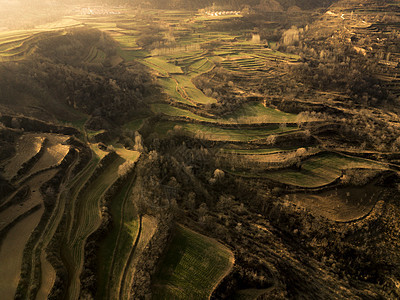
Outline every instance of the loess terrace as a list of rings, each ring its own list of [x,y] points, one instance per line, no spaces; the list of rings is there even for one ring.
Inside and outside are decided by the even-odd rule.
[[[57,21],[29,29],[0,31],[0,225],[0,293],[7,299],[393,299],[400,297],[399,188],[400,184],[399,27],[399,4],[395,1],[324,1],[330,5],[317,8],[305,0],[295,7],[288,4],[296,1],[263,1],[240,12],[216,16],[205,11],[154,9],[126,7],[89,9],[85,7]]]

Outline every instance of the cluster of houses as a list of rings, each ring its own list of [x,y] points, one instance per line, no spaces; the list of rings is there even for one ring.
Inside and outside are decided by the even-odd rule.
[[[116,11],[105,8],[100,7],[96,7],[88,8],[90,7],[79,8],[79,14],[82,15],[118,15],[121,13],[118,11]]]
[[[208,16],[218,17],[219,16],[224,16],[235,15],[239,15],[242,13],[239,11],[205,11],[204,14]]]

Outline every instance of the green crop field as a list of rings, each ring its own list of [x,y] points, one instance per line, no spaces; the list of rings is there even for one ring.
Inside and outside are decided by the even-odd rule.
[[[197,233],[182,226],[178,226],[170,246],[162,261],[160,268],[155,277],[153,288],[153,299],[208,299],[215,286],[226,274],[232,268],[234,259],[232,252],[217,241]]]
[[[207,96],[202,93],[204,92],[201,91],[196,87],[188,76],[180,75],[176,75],[175,77],[179,85],[184,91],[189,98],[194,102],[197,103],[206,104],[217,103],[216,99]]]
[[[140,129],[142,126],[145,119],[139,118],[141,119],[137,119],[127,122],[129,123],[124,124],[124,128],[125,128],[136,131]]]
[[[98,270],[99,286],[98,296],[102,299],[108,299],[112,295],[117,296],[119,293],[119,284],[125,264],[127,260],[132,247],[137,237],[139,228],[139,218],[133,205],[129,201],[133,179],[129,178],[121,190],[112,201],[111,210],[112,217],[114,221],[114,226],[101,245],[99,253],[99,259],[102,263]]]
[[[92,47],[89,52],[87,56],[82,60],[89,63],[101,63],[105,61],[106,55],[103,51],[96,48],[97,47]]]
[[[148,54],[148,52],[143,50],[131,50],[117,49],[117,54],[127,62],[137,60],[146,65],[143,60]]]
[[[214,66],[214,65],[209,59],[205,58],[202,59],[197,61],[192,64],[188,67],[189,74],[191,77],[195,76],[211,71]]]
[[[183,72],[181,68],[180,67],[173,64],[169,63],[165,60],[161,58],[155,57],[150,57],[143,60],[148,64],[148,66],[152,67],[162,70],[167,73],[183,74]]]
[[[237,120],[238,123],[277,123],[296,122],[297,118],[297,115],[283,112],[276,109],[266,107],[261,103],[252,103],[250,104],[245,104],[240,108],[233,113],[224,117],[226,120],[232,119]]]
[[[307,187],[312,188],[328,184],[334,181],[342,174],[342,170],[353,168],[380,169],[378,170],[387,169],[386,165],[379,163],[359,158],[343,156],[335,153],[322,153],[307,160],[302,163],[301,170],[296,171],[296,170],[285,169],[272,172],[267,172],[264,176],[271,179],[287,184],[303,187]]]
[[[127,34],[128,35],[114,35],[113,38],[120,44],[122,48],[136,48],[139,46],[136,44],[136,40],[135,37]]]
[[[158,82],[163,89],[164,92],[169,96],[171,100],[178,102],[179,102],[190,105],[190,106],[194,106],[194,103],[191,102],[183,97],[178,91],[178,87],[176,81],[175,81],[171,78],[159,78]]]
[[[119,299],[132,299],[133,297],[131,289],[131,284],[135,277],[136,267],[139,262],[141,255],[144,250],[148,245],[151,240],[157,229],[158,223],[156,218],[144,214],[140,221],[140,225],[138,237],[136,241],[124,268],[123,276],[120,283],[119,294]]]

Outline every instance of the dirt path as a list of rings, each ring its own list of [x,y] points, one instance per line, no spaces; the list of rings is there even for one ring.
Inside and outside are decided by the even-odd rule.
[[[40,258],[41,264],[41,284],[40,288],[37,293],[36,298],[36,300],[44,300],[48,299],[48,296],[54,284],[56,277],[56,273],[54,269],[51,264],[50,264],[46,258],[46,252],[42,251]]]

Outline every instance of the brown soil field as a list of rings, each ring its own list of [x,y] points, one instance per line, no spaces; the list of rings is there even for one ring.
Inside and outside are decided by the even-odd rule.
[[[16,224],[7,234],[0,248],[0,293],[2,299],[14,299],[14,295],[19,282],[24,248],[32,232],[38,224],[43,213],[44,209],[43,207],[38,210]]]
[[[36,134],[24,134],[18,141],[16,145],[16,153],[14,157],[10,159],[8,163],[4,166],[4,177],[9,180],[15,176],[20,168],[21,168],[22,164],[26,162],[34,156],[40,151],[42,144],[45,138]]]
[[[67,154],[70,148],[71,147],[68,145],[61,144],[66,141],[69,137],[58,135],[46,135],[49,142],[46,146],[45,151],[42,156],[29,172],[30,174],[34,174],[40,171],[59,165],[64,158]]]
[[[31,192],[30,197],[22,203],[18,205],[14,205],[8,208],[0,213],[0,229],[4,228],[8,224],[20,215],[31,209],[35,206],[42,203],[43,199],[40,193],[39,189],[41,185],[52,178],[58,171],[54,169],[45,172],[35,177],[26,183],[30,186]]]
[[[350,187],[327,191],[316,194],[296,194],[290,195],[290,200],[300,207],[303,207],[315,214],[323,216],[331,220],[341,222],[346,222],[356,220],[364,217],[369,214],[379,199],[382,192],[383,192],[383,188],[371,184],[361,187]]]
[[[46,252],[42,250],[41,259],[41,285],[36,296],[36,300],[44,300],[48,299],[48,296],[54,284],[56,277],[56,273],[54,269],[51,264],[50,264],[46,258]]]

